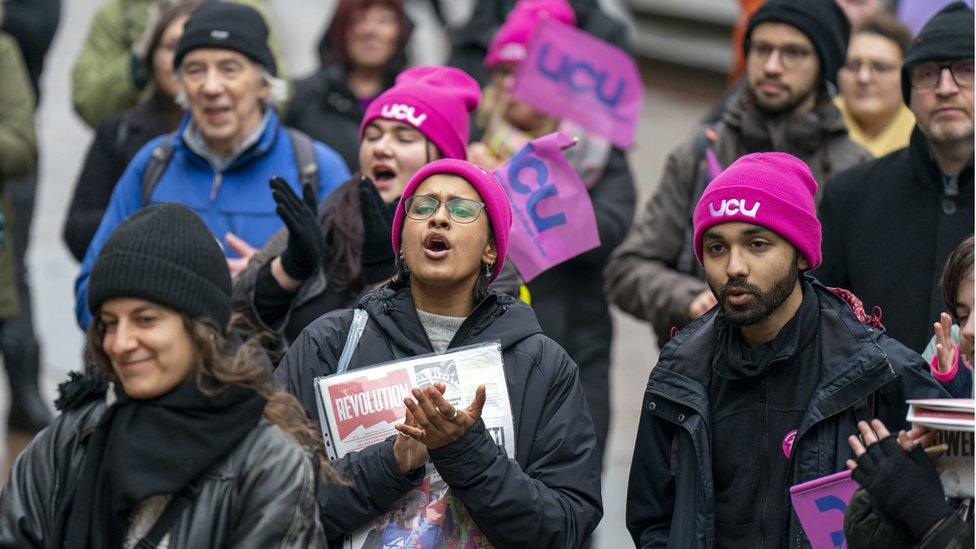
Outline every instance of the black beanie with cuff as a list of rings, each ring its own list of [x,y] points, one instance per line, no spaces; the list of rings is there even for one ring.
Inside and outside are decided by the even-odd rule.
[[[909,79],[909,70],[911,66],[930,61],[973,60],[974,54],[974,11],[960,0],[944,7],[929,20],[914,39],[906,52],[902,70],[902,85],[903,99],[906,105],[910,104],[911,85]]]
[[[174,68],[178,69],[185,55],[191,50],[201,48],[213,48],[233,50],[241,53],[265,68],[274,77],[277,73],[276,62],[268,45],[269,29],[261,14],[252,7],[230,2],[212,0],[205,2],[193,12],[186,23],[174,55]]]
[[[139,298],[174,309],[193,318],[210,317],[225,331],[231,315],[231,279],[225,257],[218,242],[199,216],[185,206],[174,203],[163,203],[143,208],[119,225],[106,241],[92,268],[88,290],[88,305],[94,316],[105,301],[116,298]]]
[[[850,36],[851,26],[846,16],[834,0],[769,0],[762,5],[749,20],[745,36],[745,52],[747,56],[751,45],[751,34],[754,28],[763,22],[775,22],[782,23],[795,27],[808,37],[814,47],[819,58],[823,77],[827,81],[836,82],[836,72],[846,61],[846,51]]]

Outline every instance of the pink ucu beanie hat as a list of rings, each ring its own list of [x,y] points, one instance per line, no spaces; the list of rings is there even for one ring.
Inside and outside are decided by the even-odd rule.
[[[404,71],[397,77],[394,85],[371,102],[362,121],[359,134],[361,140],[368,124],[378,118],[399,121],[414,127],[435,144],[445,158],[466,159],[466,149],[469,138],[469,114],[477,108],[481,98],[481,91],[477,81],[460,69],[443,66],[417,66]]]
[[[506,193],[499,181],[490,173],[478,166],[464,160],[450,159],[440,159],[426,165],[416,172],[405,187],[394,215],[392,231],[392,242],[395,255],[400,255],[401,235],[405,219],[404,201],[414,195],[420,184],[431,176],[441,174],[453,175],[463,178],[473,186],[481,198],[490,221],[497,252],[497,257],[492,269],[491,282],[497,278],[504,264],[512,221],[512,212]]]
[[[807,165],[790,154],[778,152],[747,154],[737,160],[714,179],[705,190],[694,211],[694,248],[698,262],[702,263],[702,237],[706,230],[715,225],[730,222],[742,222],[762,226],[773,231],[792,244],[806,260],[811,271],[821,264],[821,226],[816,214],[815,197],[818,185]]]
[[[514,7],[491,41],[483,64],[489,69],[501,63],[510,63],[517,64],[526,58],[528,44],[536,28],[541,21],[548,18],[570,25],[576,26],[576,19],[574,11],[566,0],[520,0]]]

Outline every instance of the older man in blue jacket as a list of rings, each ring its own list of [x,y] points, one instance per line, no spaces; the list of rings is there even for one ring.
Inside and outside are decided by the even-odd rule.
[[[283,225],[267,182],[274,176],[283,176],[300,196],[302,179],[306,179],[319,201],[349,177],[348,169],[337,153],[326,146],[283,126],[272,105],[285,98],[285,83],[275,77],[276,65],[267,43],[268,29],[259,13],[248,6],[223,2],[206,2],[188,20],[173,59],[182,89],[177,101],[189,112],[176,132],[150,141],[134,158],[116,186],[106,212],[84,258],[76,285],[76,314],[79,325],[85,330],[92,319],[86,301],[89,274],[96,255],[113,230],[127,217],[150,203],[179,202],[196,211],[225,248],[232,271],[242,267],[250,247],[260,247]]]

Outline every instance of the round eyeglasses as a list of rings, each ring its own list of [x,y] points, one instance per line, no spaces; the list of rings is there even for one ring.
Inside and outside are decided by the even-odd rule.
[[[417,220],[426,220],[433,216],[441,204],[445,205],[450,218],[455,222],[462,224],[472,223],[478,218],[481,212],[485,207],[484,203],[469,199],[457,198],[447,201],[440,201],[430,196],[417,195],[407,198],[404,202],[404,209],[407,217]]]

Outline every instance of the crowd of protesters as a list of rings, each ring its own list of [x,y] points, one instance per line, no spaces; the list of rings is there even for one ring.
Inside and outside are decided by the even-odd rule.
[[[86,336],[84,357],[60,388],[54,418],[37,390],[40,353],[34,331],[24,258],[36,188],[37,143],[34,118],[44,57],[58,24],[60,2],[4,0],[0,7],[0,345],[12,395],[8,426],[37,435],[16,460],[0,496],[0,547],[334,547],[397,508],[402,536],[377,547],[428,547],[409,530],[431,466],[479,529],[481,544],[499,547],[586,547],[603,514],[604,496],[626,500],[626,525],[637,547],[807,547],[811,542],[791,503],[790,487],[849,469],[860,487],[847,508],[844,530],[849,547],[972,547],[973,502],[946,497],[929,454],[935,435],[906,421],[907,399],[973,398],[974,302],[973,86],[974,16],[966,2],[790,0],[745,1],[734,41],[740,64],[722,101],[667,158],[659,185],[646,203],[640,205],[626,149],[511,92],[535,32],[547,23],[572,26],[627,52],[625,28],[591,0],[479,1],[468,21],[453,30],[447,64],[411,66],[406,47],[413,28],[402,0],[340,0],[317,48],[319,65],[313,75],[289,80],[263,0],[103,0],[73,67],[70,92],[76,112],[94,131],[65,220],[63,240],[79,264],[74,314]],[[514,427],[514,458],[504,452],[482,418],[486,389],[479,386],[471,403],[449,403],[440,384],[417,387],[404,400],[396,435],[331,461],[322,429],[315,378],[486,342],[499,342]],[[493,173],[531,141],[557,131],[576,138],[568,159],[591,201],[599,245],[524,282],[509,256],[513,218],[509,195]],[[610,422],[611,304],[648,323],[662,351],[646,382],[627,494],[601,494],[601,474]]]

